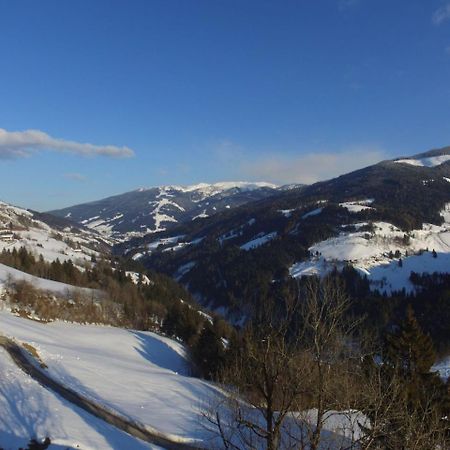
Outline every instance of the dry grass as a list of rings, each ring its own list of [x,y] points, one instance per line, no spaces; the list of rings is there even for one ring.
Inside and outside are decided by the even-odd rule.
[[[30,344],[26,343],[23,343],[22,345],[25,350],[34,358],[38,361],[41,368],[45,369],[49,368],[48,367],[43,361],[38,352],[36,348]]]
[[[64,320],[72,322],[88,324],[104,324],[118,326],[127,326],[129,325],[123,316],[123,306],[113,302],[107,298],[94,298],[81,290],[75,290],[67,292],[66,296],[57,296],[54,294],[37,289],[32,285],[25,281],[16,281],[11,283],[7,286],[6,297],[5,301],[9,304],[13,312],[22,317],[43,322],[48,322],[56,320]]]

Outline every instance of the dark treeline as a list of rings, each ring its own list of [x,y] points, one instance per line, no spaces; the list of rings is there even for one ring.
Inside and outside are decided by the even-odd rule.
[[[203,376],[223,382],[225,386],[233,386],[233,391],[226,400],[227,414],[223,414],[223,404],[212,405],[207,418],[215,426],[226,448],[242,449],[259,448],[274,450],[292,448],[315,450],[325,447],[324,430],[330,413],[360,411],[370,424],[362,416],[348,427],[360,427],[363,433],[351,435],[345,442],[337,441],[325,448],[379,450],[410,449],[425,450],[449,447],[450,427],[450,403],[449,386],[430,370],[436,359],[433,341],[420,324],[413,307],[407,303],[412,297],[398,303],[393,314],[388,314],[385,323],[371,312],[363,313],[361,302],[370,301],[368,297],[355,297],[368,292],[368,282],[350,268],[341,273],[337,271],[321,280],[312,277],[288,284],[277,283],[265,298],[260,297],[258,305],[243,328],[232,333],[227,341],[221,339],[223,333],[216,324],[204,327],[193,348],[194,358]],[[312,409],[317,412],[312,421],[307,412]],[[371,300],[385,300],[375,292]],[[234,430],[228,436],[227,429]]]
[[[146,330],[151,329],[159,329],[169,312],[175,308],[179,308],[186,317],[194,316],[199,325],[201,317],[197,312],[198,307],[192,297],[183,287],[167,276],[153,272],[149,272],[139,267],[126,267],[121,259],[110,261],[103,259],[99,259],[82,270],[73,264],[70,260],[62,262],[58,260],[47,262],[42,256],[36,257],[23,247],[18,250],[3,250],[0,254],[0,262],[32,275],[47,279],[65,283],[69,285],[97,290],[102,302],[121,306],[120,321],[111,318],[110,323]],[[28,298],[32,299],[40,296],[43,303],[42,295],[37,292],[30,294],[33,286],[25,286],[21,283],[14,282],[15,290],[19,292],[22,299],[28,294]],[[133,282],[126,274],[127,269],[142,270],[137,283]],[[79,298],[83,297],[83,291],[79,291],[70,296]],[[148,276],[150,282],[144,282],[143,273]],[[16,301],[22,300],[16,294]]]
[[[158,331],[184,342],[191,351],[192,361],[197,372],[211,379],[216,373],[218,366],[217,360],[222,358],[223,340],[233,335],[233,328],[224,319],[203,314],[193,298],[181,285],[166,275],[147,271],[135,262],[122,260],[117,258],[112,261],[101,259],[94,261],[81,270],[69,260],[64,262],[58,260],[51,262],[45,261],[42,256],[36,257],[23,247],[18,250],[3,250],[0,254],[0,262],[27,273],[43,278],[61,282],[74,286],[98,290],[97,294],[77,289],[67,293],[70,302],[57,300],[51,295],[34,288],[29,282],[12,280],[8,284],[9,298],[16,307],[18,312],[26,316],[31,311],[44,320],[62,319],[78,322],[103,323],[143,330]],[[138,272],[140,276],[136,284],[126,274],[127,270]],[[148,277],[149,281],[144,279],[144,274]],[[212,363],[211,369],[206,368]]]

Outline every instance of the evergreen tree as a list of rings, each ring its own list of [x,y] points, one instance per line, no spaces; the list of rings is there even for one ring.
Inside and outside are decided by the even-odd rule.
[[[386,384],[391,384],[394,379],[400,387],[399,390],[395,415],[391,418],[389,427],[394,430],[395,442],[392,448],[407,448],[412,439],[416,439],[414,427],[428,429],[437,434],[442,433],[446,426],[446,421],[440,419],[448,415],[449,409],[449,401],[448,392],[445,385],[436,373],[429,371],[436,360],[436,356],[431,338],[423,332],[415,317],[412,307],[408,305],[405,319],[400,325],[397,331],[387,336],[383,370]],[[404,446],[399,446],[399,442],[405,442]]]
[[[218,374],[223,364],[225,356],[225,352],[223,343],[217,329],[216,322],[212,325],[207,321],[199,337],[193,347],[192,354],[194,362],[204,377],[208,379],[214,379]]]
[[[419,375],[421,376],[429,374],[430,370],[436,359],[436,356],[431,338],[423,333],[415,317],[412,307],[409,304],[406,314],[406,318],[397,331],[387,337],[386,359],[388,363],[396,368],[402,374],[405,379],[411,380]]]

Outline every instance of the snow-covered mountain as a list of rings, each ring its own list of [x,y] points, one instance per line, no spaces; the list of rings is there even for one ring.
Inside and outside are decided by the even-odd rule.
[[[255,203],[250,203],[226,213],[220,213],[198,224],[184,224],[152,238],[136,239],[117,248],[150,267],[170,274],[185,283],[203,302],[227,307],[231,299],[234,305],[248,298],[248,292],[256,292],[264,284],[289,274],[294,277],[311,274],[322,274],[351,263],[362,274],[367,276],[372,288],[388,294],[399,289],[414,290],[410,278],[411,271],[418,273],[450,272],[450,147],[416,155],[389,160],[336,178],[309,186],[289,189]]]
[[[82,267],[84,261],[88,261],[92,258],[104,253],[109,253],[110,245],[101,235],[96,232],[63,219],[13,206],[0,201],[0,252],[4,249],[18,249],[24,247],[35,255],[42,255],[45,260],[50,262],[58,259],[62,262],[70,259]]]
[[[49,212],[55,216],[67,218],[99,232],[108,237],[120,240],[166,230],[180,223],[184,223],[211,216],[218,212],[236,207],[249,202],[259,200],[278,193],[277,186],[270,183],[232,182],[209,184],[203,183],[190,186],[179,186],[175,185],[140,189],[89,203],[77,205]]]

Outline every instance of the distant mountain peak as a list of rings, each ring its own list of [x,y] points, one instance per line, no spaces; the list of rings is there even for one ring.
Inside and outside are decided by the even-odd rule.
[[[235,181],[227,181],[223,182],[207,183],[202,182],[191,185],[168,185],[149,187],[142,187],[136,190],[138,192],[143,192],[155,189],[159,189],[161,191],[167,191],[190,192],[196,191],[213,192],[219,192],[231,189],[252,190],[263,188],[277,189],[279,185],[267,182],[257,182]]]
[[[106,236],[121,240],[166,230],[180,223],[188,222],[213,215],[223,210],[242,205],[249,202],[263,199],[278,192],[278,186],[272,183],[264,182],[227,181],[212,183],[201,183],[190,185],[169,185],[146,188],[142,187],[133,191],[89,203],[74,206],[49,212],[59,217],[67,217],[89,228],[94,229]]]

